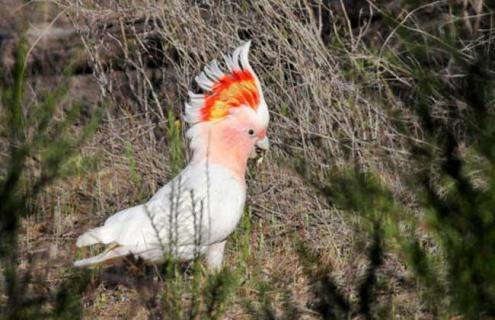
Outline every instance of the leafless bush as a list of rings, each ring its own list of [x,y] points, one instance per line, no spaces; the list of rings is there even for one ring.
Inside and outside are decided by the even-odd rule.
[[[289,239],[294,230],[311,241],[313,247],[326,252],[336,275],[352,284],[363,267],[363,239],[354,230],[359,224],[336,210],[296,173],[298,163],[305,162],[318,180],[325,181],[327,169],[351,165],[377,172],[403,202],[412,203],[415,199],[403,189],[402,174],[411,172],[407,141],[423,142],[421,128],[405,102],[392,91],[399,87],[408,88],[415,86],[414,74],[400,56],[397,30],[376,19],[378,11],[392,12],[397,22],[418,33],[438,24],[421,25],[414,13],[441,8],[443,21],[449,21],[447,1],[437,1],[413,10],[404,9],[404,1],[265,1],[246,2],[184,1],[72,1],[58,0],[54,16],[64,12],[52,26],[59,28],[61,19],[70,21],[70,32],[47,33],[62,43],[79,43],[80,47],[75,59],[69,59],[77,72],[72,93],[90,114],[93,102],[104,100],[109,104],[104,121],[97,134],[83,150],[83,154],[95,156],[99,161],[84,177],[62,182],[39,199],[40,210],[47,215],[54,208],[67,209],[68,215],[58,215],[57,222],[68,227],[68,239],[81,229],[94,226],[110,213],[144,200],[175,173],[168,163],[172,160],[169,123],[184,131],[180,121],[187,90],[194,86],[193,79],[207,62],[234,48],[243,40],[253,39],[250,62],[261,78],[272,119],[268,133],[274,147],[263,165],[249,174],[249,203],[259,227],[253,229],[253,243],[265,241],[275,257],[257,260],[269,275],[298,280],[303,278]],[[465,19],[466,28],[475,35],[483,32],[483,1],[460,1],[458,5]],[[432,101],[439,118],[447,116],[442,101]],[[295,294],[307,299],[307,285],[301,279]],[[407,136],[395,129],[397,121],[410,129]],[[454,78],[456,70],[445,68],[445,80]],[[290,261],[282,272],[276,267],[281,261]],[[399,265],[393,256],[387,265]],[[35,40],[40,36],[39,30],[32,33]],[[33,63],[42,59],[33,54]]]

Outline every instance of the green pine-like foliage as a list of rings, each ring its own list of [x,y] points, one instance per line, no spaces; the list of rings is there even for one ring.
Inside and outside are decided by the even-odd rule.
[[[356,161],[343,168],[325,164],[325,181],[316,175],[307,159],[300,154],[295,166],[309,188],[315,189],[328,203],[356,221],[356,230],[365,241],[366,266],[353,295],[345,292],[333,273],[332,266],[295,232],[291,239],[308,285],[311,300],[303,311],[321,319],[392,319],[395,312],[384,297],[390,288],[384,270],[388,256],[397,256],[419,295],[425,313],[436,319],[495,319],[495,129],[495,54],[493,48],[493,4],[484,1],[486,15],[480,16],[476,30],[466,28],[466,18],[461,15],[462,6],[454,1],[441,1],[424,5],[419,1],[402,1],[408,15],[398,18],[381,6],[371,4],[375,19],[381,19],[381,31],[388,36],[381,42],[371,36],[358,42],[350,24],[360,24],[334,15],[332,34],[325,41],[326,49],[339,56],[339,68],[346,80],[359,86],[361,94],[381,105],[400,136],[411,137],[404,146],[408,159],[407,172],[398,172],[405,198],[382,179],[379,173]],[[1,74],[0,93],[2,110],[0,135],[8,144],[7,162],[1,166],[0,177],[0,312],[1,319],[83,318],[83,295],[104,281],[104,270],[65,270],[62,281],[48,290],[41,290],[37,280],[29,270],[19,272],[21,225],[23,220],[36,214],[36,197],[54,182],[91,169],[92,160],[81,156],[80,147],[99,129],[106,103],[85,115],[77,103],[68,102],[68,85],[61,85],[51,92],[41,92],[36,100],[26,98],[26,41],[19,41],[13,74]],[[265,275],[255,256],[264,254],[262,237],[254,239],[253,217],[249,207],[229,244],[235,255],[220,273],[207,274],[199,258],[187,265],[167,256],[163,265],[150,267],[138,261],[129,262],[110,271],[129,280],[130,286],[137,291],[151,318],[166,319],[222,319],[234,303],[241,306],[252,319],[299,319],[304,313],[280,282]],[[169,109],[165,129],[171,177],[177,174],[185,164],[183,133],[176,115]],[[141,184],[131,143],[127,143],[132,184]],[[454,18],[442,23],[434,20],[447,11]],[[289,104],[280,108],[283,117],[293,117]],[[276,304],[272,292],[277,292],[284,304]],[[403,119],[413,115],[414,126]],[[411,131],[421,131],[421,139],[417,139]],[[252,249],[253,241],[257,241],[259,253]],[[404,108],[394,108],[398,102]]]

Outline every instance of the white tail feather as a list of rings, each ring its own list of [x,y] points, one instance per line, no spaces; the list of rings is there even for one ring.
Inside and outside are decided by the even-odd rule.
[[[97,227],[86,232],[80,236],[78,238],[76,244],[77,247],[83,247],[92,245],[102,243],[101,231],[102,227]]]
[[[88,258],[75,261],[74,264],[75,267],[86,267],[101,264],[105,262],[109,262],[116,259],[124,257],[131,254],[131,250],[125,247],[118,247],[111,249],[93,257]]]

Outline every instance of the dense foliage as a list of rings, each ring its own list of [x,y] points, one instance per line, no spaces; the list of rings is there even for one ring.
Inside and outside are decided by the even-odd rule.
[[[99,103],[91,109],[70,98],[70,75],[87,69],[68,64],[59,73],[63,80],[48,91],[30,85],[37,66],[30,59],[37,42],[30,49],[19,26],[13,66],[2,71],[0,86],[1,105],[0,124],[0,271],[0,318],[9,319],[84,318],[88,292],[117,282],[135,290],[148,318],[220,319],[228,313],[254,319],[297,319],[303,316],[327,319],[417,317],[479,319],[495,318],[495,110],[495,61],[493,20],[495,7],[489,1],[421,1],[336,1],[249,3],[238,5],[218,5],[206,18],[205,4],[194,3],[193,10],[183,10],[184,16],[196,18],[194,31],[180,19],[170,18],[178,8],[170,8],[149,19],[134,19],[132,10],[119,10],[121,24],[81,25],[77,10],[63,2],[80,34],[90,70],[100,91]],[[117,116],[142,112],[151,129],[130,137],[122,151],[129,174],[126,182],[135,193],[124,192],[127,202],[138,201],[148,197],[152,188],[163,181],[146,182],[142,171],[153,171],[153,161],[167,162],[167,172],[154,179],[171,178],[187,161],[178,107],[170,106],[171,96],[184,94],[192,75],[206,59],[202,52],[225,47],[224,27],[235,40],[258,36],[253,55],[265,84],[272,117],[274,152],[268,159],[304,181],[298,192],[318,195],[311,199],[345,217],[356,243],[330,252],[332,245],[318,232],[334,222],[326,216],[310,214],[310,206],[303,202],[304,220],[288,215],[298,207],[298,194],[291,194],[288,201],[274,204],[290,218],[274,214],[274,207],[260,206],[253,200],[234,236],[227,265],[219,274],[207,275],[200,260],[185,265],[170,258],[160,267],[147,266],[138,261],[127,261],[124,266],[93,270],[75,270],[68,264],[61,268],[55,281],[40,270],[23,247],[24,223],[46,211],[39,198],[43,192],[54,192],[58,180],[85,179],[101,169],[99,156],[89,156],[81,150]],[[306,304],[302,305],[291,289],[292,274],[281,280],[259,262],[276,258],[269,256],[280,242],[289,245],[293,252],[305,286]],[[340,251],[361,251],[365,266],[357,272],[357,284],[337,275],[339,265],[349,262],[331,258]],[[99,32],[113,35],[128,32],[130,38],[119,39],[120,60],[107,62],[99,44]],[[417,314],[406,313],[392,298],[399,291],[418,297]],[[151,146],[145,146],[157,157],[144,165],[137,148],[141,137],[150,135]],[[128,95],[123,98],[117,92],[114,70],[123,72]],[[214,40],[190,46],[198,36],[207,34]],[[106,206],[93,204],[104,200],[93,200],[91,209],[105,210]],[[406,270],[402,273],[390,267],[392,260]],[[206,27],[204,18],[216,22],[215,27]],[[153,147],[157,145],[164,147],[166,158]],[[162,68],[167,71],[156,77],[156,69]],[[95,191],[98,196],[114,190]],[[273,192],[269,187],[257,195]],[[96,13],[104,9],[88,6]],[[122,21],[133,26],[129,32]],[[140,34],[132,24],[144,29]],[[161,93],[173,87],[178,91]],[[166,78],[173,70],[175,78]]]

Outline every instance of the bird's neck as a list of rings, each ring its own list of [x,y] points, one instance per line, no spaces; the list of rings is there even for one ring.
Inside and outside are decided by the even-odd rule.
[[[249,140],[245,138],[234,130],[229,130],[224,128],[221,130],[214,130],[217,128],[206,127],[206,125],[198,135],[192,138],[191,143],[193,147],[193,152],[192,163],[206,162],[210,164],[221,166],[229,170],[238,181],[245,185],[245,176],[248,159],[252,147]],[[200,141],[195,141],[197,139]]]

